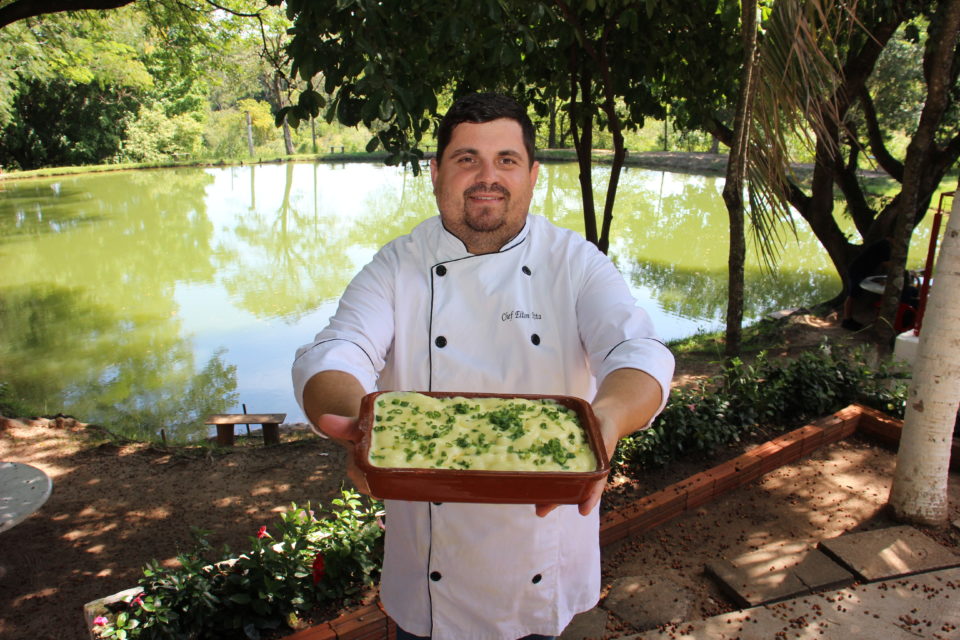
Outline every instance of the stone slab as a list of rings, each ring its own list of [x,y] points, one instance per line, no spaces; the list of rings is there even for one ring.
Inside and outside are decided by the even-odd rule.
[[[870,582],[946,568],[960,566],[960,556],[911,526],[897,526],[878,530],[849,534],[821,542],[820,549],[856,574],[861,580]]]
[[[651,629],[672,622],[679,622],[691,616],[693,597],[688,590],[669,580],[654,580],[647,576],[637,576],[617,579],[612,585],[609,593],[602,603],[602,607],[636,629],[641,630]]]
[[[737,606],[747,607],[776,602],[821,590],[834,589],[854,583],[855,576],[819,551],[799,543],[789,544],[778,543],[731,559],[711,562],[706,565],[706,572],[717,580],[720,586],[731,598]]]
[[[576,615],[560,636],[560,640],[598,640],[604,638],[608,635],[606,630],[609,614],[601,608],[597,607]]]
[[[629,636],[623,636],[620,640],[761,640],[784,638],[804,640],[849,639],[915,640],[919,638],[960,638],[960,568],[954,568],[806,596],[800,599],[738,611],[701,620],[679,623]]]

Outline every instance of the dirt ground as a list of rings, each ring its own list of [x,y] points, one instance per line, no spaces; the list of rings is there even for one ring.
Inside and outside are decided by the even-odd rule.
[[[178,553],[192,547],[191,527],[207,529],[211,543],[243,549],[261,525],[270,525],[290,504],[325,503],[339,492],[344,476],[343,456],[334,444],[318,438],[293,439],[288,432],[279,446],[265,447],[255,443],[228,450],[162,448],[141,444],[91,444],[91,429],[47,420],[8,422],[0,430],[0,460],[30,463],[51,475],[55,487],[49,501],[35,514],[0,536],[0,639],[79,640],[86,637],[81,612],[84,603],[136,585],[143,564],[154,558],[171,565]],[[731,608],[702,573],[705,560],[734,555],[789,539],[814,541],[883,523],[883,511],[895,456],[868,443],[852,440],[830,446],[802,462],[775,471],[724,499],[636,539],[616,544],[604,550],[604,574],[608,582],[622,576],[648,575],[653,579],[668,577],[694,592],[698,609],[705,615]],[[806,316],[790,321],[780,349],[770,355],[788,355],[817,344],[824,334],[841,334],[832,321]],[[686,462],[654,473],[640,484],[652,490],[678,480],[716,462]],[[716,365],[706,360],[679,358],[677,381],[686,384],[709,372]],[[960,479],[951,475],[952,520],[960,518]],[[956,533],[946,532],[942,539],[956,546]]]

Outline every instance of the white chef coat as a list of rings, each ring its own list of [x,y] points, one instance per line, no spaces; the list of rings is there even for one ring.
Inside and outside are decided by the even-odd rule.
[[[321,370],[340,370],[354,375],[366,390],[465,391],[496,393],[562,394],[591,399],[605,376],[618,368],[634,368],[650,373],[660,384],[665,405],[673,370],[673,355],[655,336],[649,317],[637,305],[623,279],[608,258],[574,232],[557,227],[542,217],[529,215],[522,231],[496,254],[474,255],[434,217],[383,247],[348,286],[331,321],[312,343],[299,348],[293,367],[294,390],[300,402],[306,381]],[[573,504],[561,506],[544,518],[537,517],[532,505],[441,504],[387,500],[386,548],[380,597],[386,610],[405,631],[439,640],[510,640],[530,634],[558,635],[574,615],[597,604],[600,586],[598,508],[584,518]]]

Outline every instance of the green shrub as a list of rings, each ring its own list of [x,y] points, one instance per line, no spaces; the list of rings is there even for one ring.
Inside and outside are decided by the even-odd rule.
[[[110,616],[97,617],[95,628],[100,638],[157,640],[171,638],[198,639],[237,638],[259,639],[261,631],[283,628],[324,601],[350,600],[376,581],[381,563],[383,531],[378,519],[382,513],[379,503],[345,490],[341,497],[331,501],[335,508],[326,518],[317,518],[312,511],[292,506],[271,531],[264,525],[251,540],[251,548],[235,558],[225,547],[218,558],[211,558],[212,549],[203,532],[197,532],[196,550],[178,557],[180,567],[166,570],[153,560],[143,571],[140,594],[116,605]]]
[[[662,466],[679,457],[692,455],[707,456],[760,427],[766,430],[785,430],[834,412],[853,402],[859,402],[901,418],[906,396],[906,384],[896,371],[886,367],[873,370],[863,364],[863,350],[846,350],[823,344],[819,349],[804,352],[793,361],[772,362],[762,353],[751,366],[735,359],[719,374],[691,389],[675,388],[665,409],[651,428],[622,440],[614,457],[614,467],[623,470],[626,463],[641,468]]]

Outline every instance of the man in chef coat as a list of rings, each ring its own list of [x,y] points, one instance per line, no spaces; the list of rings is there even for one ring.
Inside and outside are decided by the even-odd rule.
[[[297,352],[293,370],[294,390],[310,422],[344,444],[359,439],[355,420],[362,396],[376,390],[448,391],[570,395],[591,399],[609,455],[621,437],[647,425],[666,403],[674,362],[669,350],[656,338],[648,315],[637,306],[624,280],[607,257],[576,234],[528,212],[540,165],[534,161],[534,129],[523,107],[504,95],[472,94],[457,101],[440,123],[437,155],[430,168],[439,214],[383,247],[348,286],[329,325]],[[387,516],[381,602],[400,629],[400,638],[430,637],[436,640],[509,640],[557,636],[575,615],[597,604],[600,587],[598,491],[581,505],[506,505],[385,501]],[[367,490],[365,480],[350,460],[350,477],[362,492]]]

